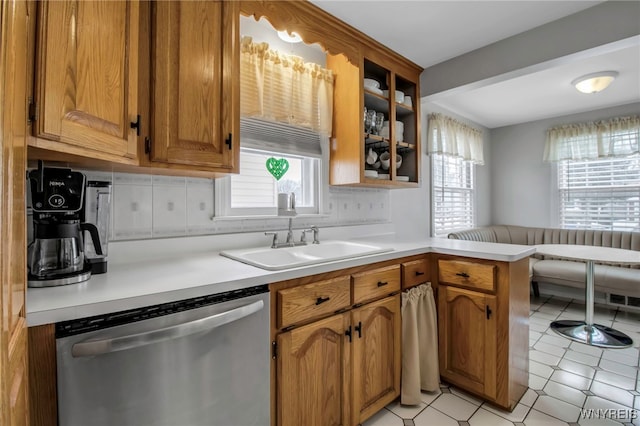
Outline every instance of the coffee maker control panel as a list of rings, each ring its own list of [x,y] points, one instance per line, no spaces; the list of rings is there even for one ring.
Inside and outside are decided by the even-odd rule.
[[[47,168],[40,168],[29,171],[28,176],[30,184],[33,211],[41,213],[74,213],[80,211],[84,203],[83,199],[84,195],[85,177],[82,173],[73,171],[70,169],[45,167]]]

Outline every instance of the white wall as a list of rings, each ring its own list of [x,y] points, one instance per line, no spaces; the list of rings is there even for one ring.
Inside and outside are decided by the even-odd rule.
[[[549,128],[557,125],[601,120],[617,116],[631,115],[640,113],[640,102],[626,105],[549,119],[492,129],[490,133],[491,142],[490,146],[491,168],[490,184],[492,189],[491,218],[490,223],[540,227],[554,227],[558,226],[555,191],[555,165],[542,161],[545,142],[545,132]]]
[[[485,166],[476,166],[476,183],[477,187],[476,208],[476,221],[479,226],[491,224],[491,179],[490,170],[491,166],[490,149],[490,130],[484,127],[452,112],[431,103],[426,102],[422,98],[421,103],[421,123],[422,127],[421,134],[421,184],[419,188],[413,189],[398,189],[390,190],[390,217],[398,235],[408,237],[426,237],[431,235],[431,181],[430,158],[427,154],[427,129],[428,123],[427,116],[431,113],[442,113],[483,131],[484,139],[484,148]]]

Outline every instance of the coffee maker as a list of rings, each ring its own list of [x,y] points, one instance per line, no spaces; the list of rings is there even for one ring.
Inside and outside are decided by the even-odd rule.
[[[91,275],[91,268],[84,254],[84,245],[83,232],[87,231],[92,239],[96,253],[101,255],[102,251],[97,227],[93,224],[80,222],[85,190],[85,177],[82,173],[64,168],[43,167],[40,161],[37,169],[29,171],[27,177],[30,182],[33,216],[33,241],[28,248],[28,287],[43,287],[65,285],[87,281]]]

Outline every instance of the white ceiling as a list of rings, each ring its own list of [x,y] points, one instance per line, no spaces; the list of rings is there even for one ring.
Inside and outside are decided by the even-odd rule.
[[[310,0],[316,5],[425,68],[602,3],[598,1],[434,1]],[[640,37],[636,37],[634,45],[623,45],[591,52],[587,55],[573,55],[509,77],[495,79],[484,84],[474,85],[427,98],[435,104],[490,128],[621,105],[640,101]],[[593,72],[616,69],[621,74],[608,89],[596,95],[586,95],[578,92],[569,84],[574,78]]]

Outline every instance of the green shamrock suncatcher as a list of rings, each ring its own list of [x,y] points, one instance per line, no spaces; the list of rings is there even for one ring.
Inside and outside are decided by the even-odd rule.
[[[287,172],[289,168],[289,164],[287,160],[283,158],[279,159],[273,157],[269,157],[266,162],[266,167],[270,174],[276,178],[276,180],[280,180],[283,175]]]

